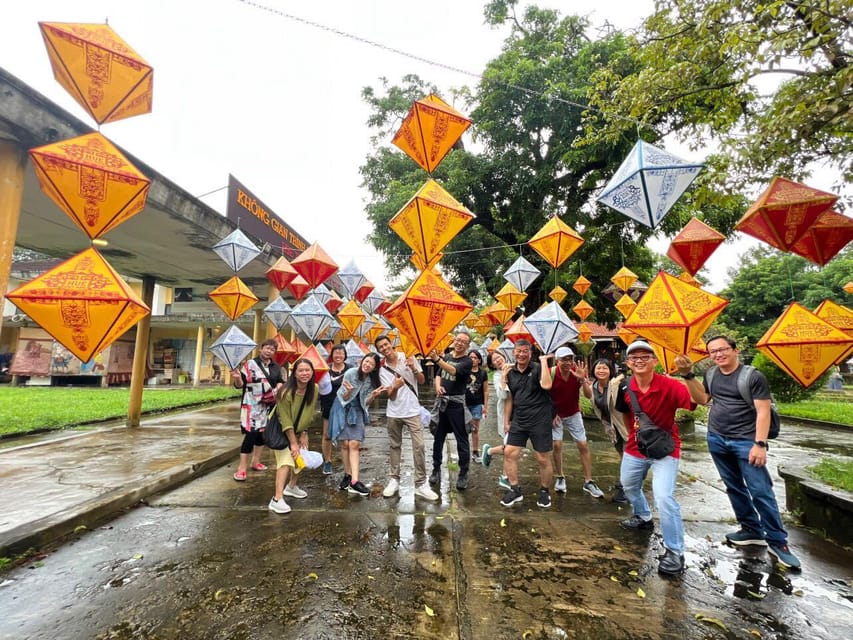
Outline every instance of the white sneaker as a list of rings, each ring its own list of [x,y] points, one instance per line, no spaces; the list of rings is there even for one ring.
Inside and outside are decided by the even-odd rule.
[[[283,495],[294,498],[301,499],[307,498],[308,495],[306,491],[297,486],[287,486],[284,490]]]
[[[279,514],[286,514],[291,511],[291,507],[287,504],[283,498],[277,501],[274,498],[270,500],[268,507],[269,510]]]
[[[567,489],[566,480],[564,476],[557,476],[555,482],[555,492],[560,493],[566,493]]]
[[[382,495],[387,498],[389,498],[393,496],[397,493],[399,488],[399,484],[398,480],[394,478],[390,478],[383,490]]]
[[[428,483],[424,483],[415,488],[414,495],[423,498],[430,501],[436,501],[440,499],[440,496],[431,489]]]

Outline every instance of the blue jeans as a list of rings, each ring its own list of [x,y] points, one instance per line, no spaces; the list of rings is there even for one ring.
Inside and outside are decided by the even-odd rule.
[[[622,458],[620,480],[627,498],[632,506],[634,514],[646,520],[651,520],[651,510],[642,490],[643,482],[650,468],[653,472],[652,488],[656,508],[659,513],[661,530],[665,547],[679,554],[684,554],[684,531],[679,505],[674,496],[680,459],[669,456],[661,459],[641,458],[626,453]]]
[[[780,546],[787,544],[787,532],[784,528],[773,489],[773,482],[766,466],[757,467],[749,463],[749,453],[753,445],[753,440],[729,439],[716,433],[709,432],[707,438],[709,452],[725,485],[736,519],[741,527],[761,536],[771,545]]]

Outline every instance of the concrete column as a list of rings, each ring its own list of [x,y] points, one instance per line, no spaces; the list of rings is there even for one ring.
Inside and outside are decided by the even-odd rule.
[[[254,312],[254,319],[252,340],[259,345],[263,340],[261,330],[262,310],[256,309]],[[259,353],[259,348],[256,347],[253,353],[253,357],[257,357]]]
[[[24,186],[24,171],[27,159],[27,155],[24,149],[16,142],[3,137],[0,131],[0,331],[2,331],[2,312],[9,283],[13,250],[15,246]]]
[[[203,353],[203,348],[205,333],[205,328],[203,323],[198,326],[197,335],[197,341],[194,364],[193,371],[193,387],[196,388],[200,386],[200,376]]]
[[[265,319],[266,321],[266,331],[265,336],[267,339],[274,338],[277,334],[277,329],[269,319]],[[270,283],[267,298],[268,302],[273,302],[279,295],[279,291],[275,286]]]
[[[140,423],[142,396],[148,357],[151,317],[150,313],[140,320],[137,325],[137,330],[130,388],[130,393],[126,426],[131,427],[138,427]],[[144,276],[142,282],[142,293],[141,297],[144,303],[150,307],[153,303],[153,298],[155,282],[154,278],[150,276]]]

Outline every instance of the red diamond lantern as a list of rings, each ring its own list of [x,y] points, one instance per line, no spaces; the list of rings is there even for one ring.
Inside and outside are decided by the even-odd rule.
[[[293,279],[299,275],[288,260],[282,256],[266,272],[267,279],[280,291],[284,290]]]
[[[308,284],[310,289],[314,289],[326,280],[338,270],[338,266],[326,252],[316,243],[310,246],[298,256],[291,261],[291,265]]]
[[[301,275],[298,275],[291,280],[287,287],[291,292],[296,300],[301,300],[312,287],[309,284]]]
[[[725,240],[725,236],[698,219],[693,217],[677,235],[672,241],[666,255],[692,276],[701,268],[710,256]]]
[[[845,247],[853,238],[853,220],[839,213],[828,211],[823,214],[791,248],[792,252],[805,258],[821,266],[826,264]]]

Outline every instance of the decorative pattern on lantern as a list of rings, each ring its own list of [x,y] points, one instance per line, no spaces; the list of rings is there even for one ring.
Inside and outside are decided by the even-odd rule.
[[[498,301],[483,309],[480,313],[481,317],[485,317],[489,323],[488,327],[496,324],[503,325],[513,316],[513,311]]]
[[[280,334],[276,334],[274,338],[276,342],[276,351],[272,358],[282,367],[285,363],[293,362],[296,358],[296,350],[291,343]]]
[[[227,281],[209,293],[208,296],[232,321],[236,319],[255,305],[259,300],[253,293],[246,284],[235,275]]]
[[[503,275],[504,279],[515,287],[520,291],[525,291],[534,280],[540,275],[541,271],[522,256],[519,256]]]
[[[627,345],[629,345],[635,340],[639,338],[637,334],[622,326],[617,329],[617,334],[619,338],[623,342]]]
[[[433,93],[414,102],[400,128],[391,141],[427,172],[431,174],[470,125],[472,121],[454,109]]]
[[[315,342],[332,321],[332,316],[321,302],[312,293],[303,301],[294,307],[291,313],[290,318],[291,325],[303,333],[311,342]]]
[[[357,366],[360,361],[367,352],[353,339],[351,339],[345,344],[346,354],[346,362],[351,366]]]
[[[106,24],[57,23],[39,22],[40,27],[55,78],[99,125],[151,112],[153,99],[153,68]]]
[[[479,321],[479,318],[476,313],[472,311],[468,313],[468,315],[463,319],[463,323],[470,329],[476,329]]]
[[[638,280],[638,276],[628,268],[623,266],[611,278],[611,282],[622,291],[627,293],[633,284]]]
[[[821,266],[825,265],[847,245],[853,238],[853,220],[843,215],[833,211],[826,211],[818,219],[791,248],[791,252],[801,256]]]
[[[283,291],[289,284],[292,280],[298,276],[298,272],[294,269],[288,260],[282,256],[267,270],[265,274],[267,278],[279,291]]]
[[[774,177],[769,186],[735,225],[736,229],[759,239],[782,251],[789,251],[823,213],[829,210],[837,201],[839,196],[779,177]]]
[[[277,331],[281,331],[290,316],[292,309],[288,303],[282,298],[278,296],[263,309],[264,314],[272,324],[276,327]]]
[[[698,288],[685,283],[665,272],[661,271],[654,279],[634,310],[623,323],[624,327],[676,353],[686,353],[700,338],[728,303],[728,301]]]
[[[572,288],[581,296],[584,296],[590,288],[592,283],[585,276],[581,275],[574,281]]]
[[[352,259],[346,266],[339,270],[337,274],[343,285],[346,293],[349,297],[354,297],[355,293],[367,279]]]
[[[568,292],[560,286],[556,285],[548,294],[551,299],[555,301],[559,304],[565,299],[568,294]]]
[[[308,282],[301,275],[297,275],[288,283],[287,287],[297,301],[301,300],[311,288]]]
[[[312,290],[311,294],[324,306],[331,298],[331,291],[324,284],[320,284]]]
[[[691,276],[695,275],[713,253],[725,240],[725,236],[697,218],[693,216],[682,230],[678,233],[672,241],[666,255],[685,270]]]
[[[456,200],[435,181],[430,178],[389,222],[389,226],[415,253],[423,265],[423,271],[434,265],[442,250],[474,217],[473,213]]]
[[[303,352],[299,354],[298,359],[307,359],[312,363],[315,375],[315,382],[318,383],[329,370],[329,366],[325,358],[314,345],[310,345]]]
[[[96,132],[29,150],[35,174],[43,192],[91,239],[98,238],[143,210],[151,182],[102,134]]]
[[[552,301],[529,316],[525,321],[525,325],[534,338],[542,352],[546,354],[553,353],[558,346],[574,341],[578,335],[578,330],[558,303]]]
[[[372,283],[367,280],[365,280],[355,293],[354,298],[360,303],[364,303],[370,293],[372,293],[375,287]]]
[[[637,306],[637,303],[626,293],[614,304],[615,308],[621,313],[624,318],[627,318],[634,310]]]
[[[532,343],[534,338],[524,324],[525,316],[521,314],[504,333],[506,339],[513,343],[513,344],[519,340],[524,339]]]
[[[151,311],[95,249],[90,248],[74,256],[38,277],[8,293],[6,297],[81,361],[86,362],[109,345]]]
[[[589,342],[592,336],[592,331],[588,324],[583,322],[577,326],[578,336],[578,342],[585,343]]]
[[[291,261],[291,265],[307,283],[310,289],[314,289],[330,277],[338,270],[338,266],[330,256],[321,248],[319,244],[315,243],[306,249],[298,256]]]
[[[807,388],[816,382],[822,374],[853,346],[853,338],[822,319],[798,303],[792,302],[756,344],[757,348],[803,386]]]
[[[682,281],[693,286],[700,287],[700,282],[687,272],[683,271],[676,277]]]
[[[643,141],[639,140],[596,200],[651,228],[655,228],[697,176],[703,167],[703,163],[690,163],[668,152]]]
[[[824,299],[818,306],[814,312],[817,316],[831,325],[845,333],[848,337],[853,337],[853,311],[847,307],[828,299]],[[839,364],[846,361],[853,352],[853,345],[849,350],[835,362]]]
[[[496,299],[509,309],[512,310],[516,309],[527,298],[527,294],[520,291],[512,283],[506,283],[495,296]]]
[[[506,339],[498,345],[496,350],[503,355],[508,363],[514,363],[514,343],[508,339]]]
[[[232,271],[237,272],[261,253],[257,246],[249,240],[247,236],[238,228],[213,246],[213,250],[229,267]]]
[[[573,229],[566,224],[557,216],[553,216],[527,243],[554,268],[558,268],[567,259],[584,243],[584,239]]]
[[[333,290],[330,290],[330,295],[329,299],[324,302],[324,305],[329,312],[329,313],[334,315],[341,307],[344,303],[343,299],[339,296],[337,292]]]
[[[386,309],[389,304],[390,304],[380,292],[373,290],[363,302],[364,309],[369,313],[374,314],[376,313],[381,314],[384,310],[384,308],[380,310],[380,307],[384,304]]]
[[[223,361],[229,369],[234,370],[257,346],[253,340],[235,325],[231,325],[208,349],[216,357]]]
[[[423,354],[427,354],[474,308],[450,287],[441,277],[430,271],[424,271],[411,285],[385,312],[386,319],[417,345],[417,350]]]
[[[582,320],[580,321],[585,321],[590,314],[594,311],[594,308],[588,303],[584,300],[582,300],[574,306],[573,310],[577,316]]]
[[[678,368],[675,362],[675,358],[679,354],[655,343],[650,343],[653,349],[657,359],[662,368],[669,374],[674,373]],[[693,364],[708,357],[708,352],[701,338],[685,353]]]
[[[347,337],[354,337],[359,326],[365,321],[366,317],[363,311],[354,300],[350,300],[337,312],[337,318],[344,332]]]

